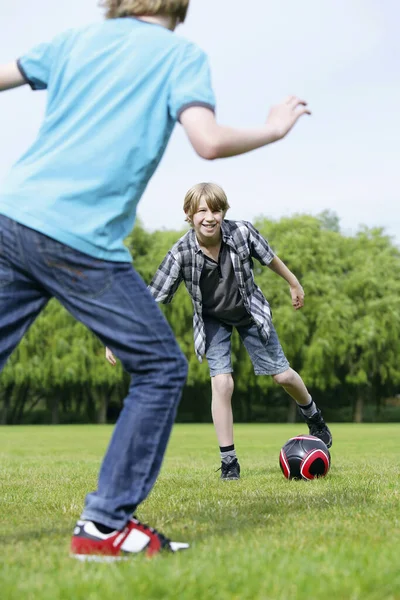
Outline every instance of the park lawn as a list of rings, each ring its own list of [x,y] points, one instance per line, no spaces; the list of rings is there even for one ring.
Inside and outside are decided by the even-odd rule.
[[[304,425],[236,425],[236,444],[243,474],[241,481],[221,482],[215,470],[220,464],[212,425],[179,425],[175,428],[159,480],[148,500],[141,506],[138,516],[174,539],[191,542],[191,549],[176,555],[165,555],[150,559],[138,555],[128,562],[109,564],[81,563],[69,557],[70,534],[81,509],[85,493],[95,489],[98,468],[112,430],[110,426],[0,427],[0,599],[80,600],[174,598],[225,600],[231,599],[314,600],[379,600],[400,599],[400,523],[399,500],[400,424],[364,425],[338,424],[331,427],[334,438],[331,471],[325,479],[309,482],[289,482],[284,479],[278,465],[279,449],[286,439],[305,430]]]

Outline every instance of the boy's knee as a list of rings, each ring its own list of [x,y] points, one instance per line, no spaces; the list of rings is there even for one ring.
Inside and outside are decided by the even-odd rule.
[[[233,376],[229,373],[220,374],[216,375],[211,378],[212,389],[219,392],[224,391],[224,392],[229,391],[233,392],[234,386]]]
[[[177,343],[174,353],[170,353],[167,360],[163,362],[159,365],[160,369],[163,373],[167,372],[170,380],[179,385],[183,385],[187,379],[188,371],[188,362],[185,356]]]
[[[294,382],[294,371],[290,368],[285,371],[281,373],[277,374],[273,376],[273,380],[278,384],[283,386],[288,385],[289,385]]]
[[[182,387],[186,381],[188,373],[188,361],[177,343],[169,346],[168,351],[163,354],[159,353],[148,361],[144,360],[140,360],[135,363],[134,361],[123,364],[126,371],[134,377],[145,375],[155,380],[161,381],[170,387]]]

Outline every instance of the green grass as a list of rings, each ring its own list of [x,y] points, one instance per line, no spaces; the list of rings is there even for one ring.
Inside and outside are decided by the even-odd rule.
[[[400,599],[400,487],[399,483],[400,425],[333,425],[334,440],[331,471],[325,479],[311,482],[288,482],[283,478],[278,465],[279,449],[286,439],[305,428],[298,425],[237,425],[235,438],[244,477],[239,482],[220,482],[215,469],[220,465],[212,425],[176,425],[159,480],[148,500],[140,507],[139,516],[175,539],[191,542],[191,550],[177,555],[164,555],[151,560],[139,555],[128,562],[115,564],[81,564],[68,556],[71,530],[81,510],[84,495],[95,488],[98,469],[111,432],[109,426],[0,427],[0,597],[5,599],[78,600],[171,598],[225,600],[268,599],[381,600]]]

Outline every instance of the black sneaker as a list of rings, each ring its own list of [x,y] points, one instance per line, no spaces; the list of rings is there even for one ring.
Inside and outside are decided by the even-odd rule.
[[[316,413],[312,417],[307,417],[302,413],[301,409],[299,409],[302,416],[306,422],[308,426],[310,435],[317,437],[323,441],[329,449],[332,445],[332,436],[330,430],[323,419],[321,411],[318,408]]]
[[[238,462],[237,458],[234,457],[229,460],[224,459],[221,463],[221,479],[226,480],[238,480],[240,477],[240,466]]]

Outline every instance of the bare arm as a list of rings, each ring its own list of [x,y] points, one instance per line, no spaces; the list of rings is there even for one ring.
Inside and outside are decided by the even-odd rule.
[[[238,129],[222,126],[217,123],[213,112],[206,108],[195,106],[186,109],[181,115],[180,120],[195,151],[204,158],[209,160],[233,156],[251,151],[281,139],[290,131],[301,115],[310,113],[305,102],[294,96],[289,96],[286,100],[271,109],[266,122],[259,127],[250,129]]]
[[[21,86],[27,83],[19,70],[16,62],[12,62],[5,65],[0,65],[0,91],[4,91],[10,89]]]
[[[271,270],[286,280],[290,287],[290,291],[292,299],[292,304],[295,309],[296,310],[304,306],[304,291],[301,285],[298,280],[295,276],[279,258],[275,256],[268,266]]]

